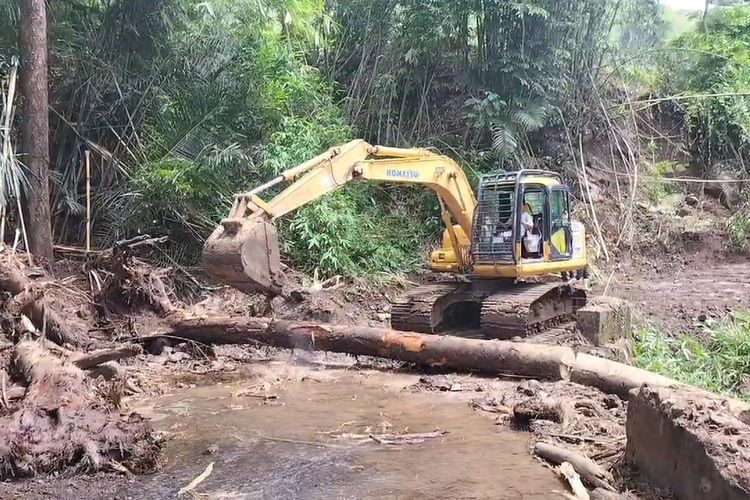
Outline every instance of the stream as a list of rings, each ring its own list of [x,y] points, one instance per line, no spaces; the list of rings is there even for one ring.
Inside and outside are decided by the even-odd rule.
[[[213,472],[193,490],[206,498],[316,498],[325,499],[374,498],[555,498],[565,489],[553,473],[529,455],[527,436],[496,425],[490,419],[475,414],[466,402],[435,393],[408,393],[364,385],[347,376],[338,380],[293,382],[264,391],[243,384],[196,387],[178,390],[153,402],[151,418],[157,428],[177,433],[166,445],[164,467],[156,474],[139,477],[120,492],[133,498],[156,499],[172,497],[213,462]],[[416,444],[384,445],[367,438],[367,434],[397,434],[430,432],[440,430],[448,434]],[[358,434],[358,439],[341,438],[342,433]]]

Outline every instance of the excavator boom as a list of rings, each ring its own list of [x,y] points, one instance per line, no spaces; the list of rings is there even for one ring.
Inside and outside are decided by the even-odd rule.
[[[297,208],[315,200],[349,182],[358,179],[381,182],[423,185],[435,191],[443,208],[442,215],[458,268],[465,267],[476,201],[472,188],[461,168],[451,159],[424,149],[407,149],[373,146],[361,140],[354,140],[340,147],[332,148],[320,155],[282,173],[274,179],[250,191],[236,195],[229,216],[223,220],[206,242],[203,253],[203,267],[208,274],[219,281],[246,292],[261,292],[270,295],[280,295],[284,282],[276,229],[271,222]],[[263,200],[260,196],[265,190],[283,183],[290,184],[270,200]]]

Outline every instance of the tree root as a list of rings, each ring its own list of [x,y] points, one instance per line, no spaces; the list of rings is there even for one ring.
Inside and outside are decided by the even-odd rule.
[[[84,334],[69,327],[49,303],[42,290],[35,288],[33,284],[23,273],[16,263],[10,259],[0,259],[0,289],[10,293],[12,298],[7,307],[9,313],[18,318],[22,315],[26,316],[34,326],[38,330],[51,340],[60,345],[66,344],[81,345],[84,341]]]
[[[71,362],[65,362],[35,341],[24,341],[15,346],[13,364],[16,377],[28,384],[21,405],[12,413],[0,418],[0,478],[22,477],[74,467],[84,470],[99,470],[114,460],[135,472],[149,470],[154,467],[160,446],[147,422],[135,413],[123,419],[113,403],[106,400],[94,390],[84,371]]]

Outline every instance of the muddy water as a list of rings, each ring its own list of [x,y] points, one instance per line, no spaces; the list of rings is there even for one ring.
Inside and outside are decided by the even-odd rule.
[[[551,472],[528,455],[526,436],[497,427],[490,419],[474,414],[465,402],[442,394],[415,394],[369,386],[349,378],[335,381],[307,381],[270,389],[263,393],[279,396],[277,400],[262,401],[257,388],[243,388],[256,396],[242,396],[243,385],[200,387],[183,390],[162,398],[152,407],[156,427],[178,433],[166,446],[167,463],[160,473],[139,479],[120,492],[126,496],[152,499],[170,497],[202,472],[210,462],[214,462],[213,473],[195,489],[209,498],[519,498],[556,498],[563,487]],[[382,433],[448,431],[445,436],[418,444],[387,446],[371,442],[360,444],[335,436],[342,432],[359,434]]]

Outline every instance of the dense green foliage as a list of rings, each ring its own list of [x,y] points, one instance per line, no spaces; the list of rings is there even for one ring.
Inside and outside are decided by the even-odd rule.
[[[99,246],[138,232],[170,234],[170,258],[195,263],[202,240],[225,213],[233,193],[255,185],[337,143],[360,136],[381,144],[437,146],[483,170],[532,154],[534,134],[559,117],[556,106],[576,115],[589,84],[588,71],[598,70],[620,2],[531,0],[512,2],[357,0],[324,2],[320,0],[228,1],[160,0],[144,4],[135,0],[52,2],[49,11],[54,229],[58,242],[81,242],[84,218],[81,167],[84,149],[94,151],[94,242]],[[424,260],[424,250],[439,234],[436,199],[410,188],[348,186],[336,194],[299,210],[280,225],[287,257],[302,270],[350,275],[411,270]],[[18,0],[4,0],[0,52],[3,62],[17,54]]]
[[[718,8],[710,10],[705,26],[697,22],[694,28],[676,37],[671,43],[664,71],[660,72],[662,92],[686,97],[672,102],[674,106],[685,115],[687,123],[688,143],[691,149],[701,161],[707,174],[717,174],[714,170],[729,166],[740,171],[750,157],[750,63],[750,6],[740,5],[732,8]],[[689,97],[698,95],[714,97]]]
[[[552,108],[560,107],[571,123],[585,114],[593,82],[599,75],[609,47],[610,32],[619,15],[622,2],[585,0],[530,0],[519,2],[458,0],[355,0],[333,2],[333,17],[340,29],[325,54],[323,64],[332,79],[341,83],[347,114],[368,139],[383,143],[414,143],[426,141],[435,145],[474,149],[492,145],[496,155],[486,156],[484,168],[495,166],[498,159],[530,155],[529,135],[560,116]]]
[[[672,336],[650,330],[641,331],[636,343],[636,361],[639,366],[675,379],[717,392],[737,394],[744,383],[744,392],[747,396],[747,385],[750,380],[750,313],[736,313],[729,318],[705,328],[705,338],[697,338],[693,335],[680,334]]]
[[[603,128],[600,99],[617,98],[623,77],[648,77],[649,93],[738,93],[747,88],[748,8],[712,11],[707,34],[697,18],[664,48],[669,27],[657,0],[286,0],[107,0],[74,0],[49,3],[53,225],[57,242],[81,243],[84,226],[82,159],[86,148],[94,153],[94,243],[102,247],[139,232],[170,235],[169,258],[195,264],[203,240],[226,213],[233,193],[252,187],[334,145],[356,137],[387,145],[435,147],[457,159],[471,176],[496,168],[515,169],[550,153],[557,156],[555,168],[573,165],[575,152],[549,143],[548,132],[584,135]],[[436,198],[415,188],[355,185],[297,211],[279,223],[286,259],[302,270],[350,276],[414,270],[441,233]],[[680,100],[668,110],[684,113],[690,134],[688,142],[707,165],[746,157],[748,123],[744,97]],[[18,0],[0,0],[0,80],[5,78],[17,53]],[[738,218],[731,227],[740,231],[744,226]]]

